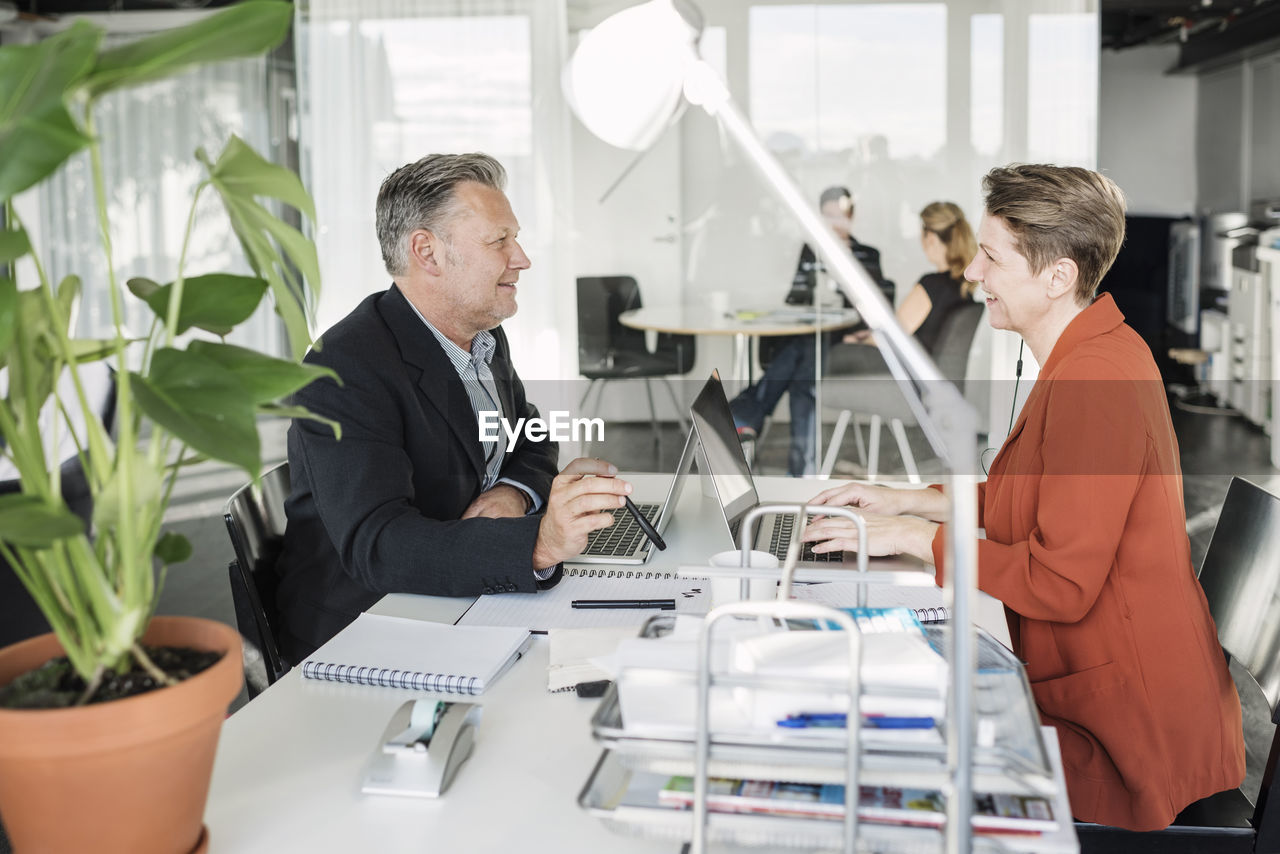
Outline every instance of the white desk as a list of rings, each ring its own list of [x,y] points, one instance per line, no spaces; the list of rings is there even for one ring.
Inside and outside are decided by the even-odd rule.
[[[253,852],[444,852],[646,852],[673,851],[672,845],[614,835],[578,807],[575,801],[601,751],[590,735],[589,720],[597,701],[546,692],[547,641],[539,635],[527,655],[479,698],[485,708],[474,753],[443,798],[436,800],[366,796],[359,791],[365,765],[395,708],[418,693],[398,689],[334,684],[302,679],[297,668],[230,718],[223,727],[205,819],[214,854]],[[657,556],[655,566],[673,566],[703,558],[727,547],[728,533],[714,522],[718,508],[691,482],[681,497],[679,512],[666,537],[671,547]],[[472,600],[398,595],[385,597],[373,611],[452,623]],[[811,497],[824,484],[785,478],[759,478],[761,493],[769,499],[794,500]],[[664,493],[669,476],[629,475],[639,498],[648,499]],[[987,628],[1004,630],[1000,605],[989,598],[979,611]]]

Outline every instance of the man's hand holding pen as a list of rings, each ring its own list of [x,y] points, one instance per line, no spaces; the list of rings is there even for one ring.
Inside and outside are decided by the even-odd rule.
[[[533,568],[544,569],[576,556],[585,550],[590,532],[613,525],[613,510],[626,505],[626,495],[632,491],[631,484],[615,477],[618,468],[604,461],[590,458],[578,458],[568,464],[554,480],[533,553]]]

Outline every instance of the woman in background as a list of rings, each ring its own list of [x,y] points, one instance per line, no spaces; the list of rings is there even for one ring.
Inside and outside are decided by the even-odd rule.
[[[961,209],[952,202],[938,201],[927,205],[921,212],[921,245],[927,259],[933,266],[933,271],[924,275],[912,288],[895,312],[897,320],[904,330],[914,334],[926,351],[932,353],[945,319],[952,309],[971,298],[976,286],[964,278],[964,269],[977,251],[974,234]],[[845,342],[856,346],[837,346],[832,349],[827,362],[827,375],[836,377],[853,374],[885,373],[889,370],[874,345],[874,340],[869,329],[846,335]]]

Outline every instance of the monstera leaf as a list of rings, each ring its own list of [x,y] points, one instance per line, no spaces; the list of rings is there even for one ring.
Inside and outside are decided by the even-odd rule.
[[[172,76],[194,66],[225,60],[259,55],[281,43],[292,21],[293,9],[290,3],[271,0],[251,0],[235,4],[217,15],[204,18],[191,24],[137,40],[102,52],[85,83],[91,96],[97,98],[110,91]]]
[[[261,196],[280,200],[314,219],[314,207],[296,175],[263,159],[240,139],[233,136],[215,163],[201,150],[196,153],[209,172],[209,181],[221,198],[233,228],[255,272],[268,282],[274,296],[276,310],[284,322],[294,358],[301,359],[310,344],[307,319],[311,308],[304,296],[308,282],[312,294],[318,297],[320,286],[319,264],[314,244],[300,232],[274,215],[256,199]]]
[[[6,200],[52,175],[66,159],[89,144],[90,138],[83,132],[67,109],[68,95],[93,65],[101,36],[101,30],[83,21],[77,21],[68,29],[36,44],[10,47],[0,54],[0,201]]]
[[[218,273],[184,279],[175,334],[182,334],[194,326],[222,337],[250,317],[260,303],[268,287],[267,282],[260,278]],[[167,318],[175,285],[171,283],[162,286],[146,278],[132,278],[127,283],[130,291],[143,300],[160,319]]]

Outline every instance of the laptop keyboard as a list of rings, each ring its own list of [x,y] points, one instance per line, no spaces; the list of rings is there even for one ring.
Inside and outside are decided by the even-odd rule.
[[[787,514],[774,517],[773,529],[768,546],[765,550],[772,554],[781,561],[785,561],[788,549],[794,532],[796,519],[794,515]],[[823,563],[828,562],[840,563],[845,559],[842,551],[815,553],[811,543],[803,543],[798,561]],[[735,547],[739,540],[740,525],[735,522],[731,527]],[[810,521],[815,516],[809,515]]]
[[[645,538],[644,533],[625,507],[613,509],[614,525],[593,532],[589,535],[587,548],[581,554],[596,556],[625,557],[634,554]],[[660,505],[648,503],[641,503],[636,506],[647,520],[656,526]]]

